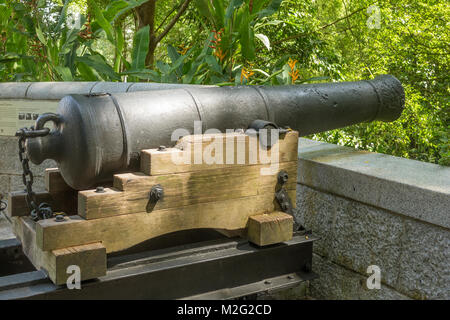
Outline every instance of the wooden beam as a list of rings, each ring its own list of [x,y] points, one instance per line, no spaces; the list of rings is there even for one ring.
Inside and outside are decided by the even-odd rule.
[[[183,137],[177,144],[175,148],[168,148],[164,150],[153,149],[141,150],[141,171],[149,175],[160,175],[164,174],[216,169],[232,166],[252,165],[282,162],[297,161],[298,153],[298,132],[292,131],[280,136],[278,143],[268,150],[262,149],[257,137],[239,133],[217,134],[193,135]],[[204,155],[210,155],[214,163],[209,163]]]
[[[50,194],[54,194],[62,192],[70,191],[74,190],[69,186],[68,186],[61,175],[60,170],[57,168],[49,168],[45,170],[45,185],[46,189]]]
[[[249,241],[260,246],[270,245],[290,240],[293,234],[293,218],[291,215],[279,211],[266,214],[257,215],[249,217],[247,235]]]
[[[208,228],[233,230],[246,228],[248,217],[280,209],[273,193],[260,195],[213,202],[195,204],[183,207],[158,210],[149,213],[145,212],[115,216],[99,219],[86,220],[78,216],[66,217],[64,222],[57,222],[52,219],[38,221],[36,225],[37,246],[45,251],[102,241],[108,253],[124,250],[149,239],[176,231],[201,228]],[[287,192],[295,200],[295,189]]]
[[[67,278],[71,275],[67,273],[67,268],[72,265],[80,267],[80,281],[97,278],[106,274],[106,250],[101,242],[97,242],[50,251],[44,251],[36,246],[36,223],[28,217],[14,217],[14,229],[22,244],[23,251],[33,265],[38,269],[44,269],[47,273],[49,277],[55,284],[60,285],[66,284]]]
[[[27,193],[24,191],[16,191],[8,193],[8,202],[7,215],[10,217],[26,216],[30,215],[30,210],[27,203],[26,198]],[[37,201],[41,204],[41,202],[54,203],[53,198],[48,192],[35,192]],[[56,205],[56,209],[59,209]]]
[[[217,169],[153,176],[149,176],[142,173],[129,173],[114,175],[114,188],[105,188],[105,193],[98,193],[93,190],[79,191],[78,196],[78,215],[86,219],[95,219],[118,215],[180,207],[200,203],[205,203],[270,193],[274,194],[277,184],[277,173],[281,170],[286,170],[292,178],[288,180],[287,189],[296,189],[297,161],[272,164],[275,174],[267,175],[261,174],[271,166],[265,165],[243,166],[236,166]],[[164,188],[164,197],[156,203],[150,203],[149,196],[151,187],[158,184]]]
[[[50,204],[54,212],[63,212],[69,215],[76,214],[77,210],[77,192],[73,190],[71,191],[51,194],[47,191],[35,192],[37,204],[45,202]],[[27,193],[24,191],[17,191],[15,192],[10,192],[8,196],[8,203],[7,214],[9,217],[28,216],[30,215],[30,209],[27,204],[26,197]]]

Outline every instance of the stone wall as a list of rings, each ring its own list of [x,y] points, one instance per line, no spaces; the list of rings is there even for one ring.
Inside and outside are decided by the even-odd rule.
[[[18,138],[14,137],[0,135],[0,195],[3,195],[7,200],[7,194],[12,191],[24,190],[25,188],[22,181],[22,167],[19,161],[18,150]],[[37,191],[45,189],[44,176],[45,168],[57,167],[56,163],[51,160],[45,160],[42,165],[37,166],[30,163],[30,168],[34,176],[33,190]]]
[[[300,138],[299,149],[299,163],[297,197],[297,219],[321,238],[314,245],[313,269],[321,278],[310,282],[309,293],[312,297],[320,299],[450,299],[450,168],[381,154],[366,152]],[[378,265],[381,270],[381,289],[368,289],[366,283],[368,276],[367,267],[371,265]]]

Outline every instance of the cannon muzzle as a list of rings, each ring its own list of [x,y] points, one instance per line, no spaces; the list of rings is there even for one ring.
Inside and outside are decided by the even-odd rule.
[[[201,121],[202,131],[213,128],[223,132],[227,129],[247,128],[255,119],[271,121],[281,127],[287,126],[298,131],[301,136],[374,120],[393,121],[399,117],[404,107],[405,97],[401,83],[394,76],[384,75],[369,81],[312,84],[287,86],[256,86],[192,88],[129,93],[91,95],[70,95],[63,98],[60,103],[57,115],[38,120],[40,128],[46,120],[54,122],[54,129],[46,136],[27,139],[27,153],[33,163],[38,164],[49,158],[58,162],[61,173],[66,182],[75,189],[82,190],[112,180],[113,174],[130,170],[138,163],[140,150],[157,147],[161,145],[173,145],[172,134],[176,129],[183,128],[193,134],[195,123]]]

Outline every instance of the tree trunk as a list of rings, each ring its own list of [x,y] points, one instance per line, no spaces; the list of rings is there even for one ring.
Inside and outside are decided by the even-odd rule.
[[[138,17],[139,23],[139,29],[148,25],[149,27],[149,34],[150,38],[149,45],[149,50],[146,59],[146,64],[149,68],[153,68],[155,58],[154,55],[157,44],[164,38],[173,27],[187,9],[189,5],[192,0],[185,0],[178,7],[177,13],[166,26],[162,32],[158,36],[156,33],[155,26],[155,22],[156,0],[150,0],[136,9],[136,13]],[[170,16],[174,10],[171,10],[166,18]],[[164,18],[163,23],[166,22]]]
[[[157,42],[156,43],[155,23],[156,0],[150,0],[136,9],[137,14],[139,22],[139,29],[148,25],[149,25],[149,40],[150,38],[149,46],[149,50],[146,57],[146,65],[153,68],[154,60],[154,53],[156,48]]]

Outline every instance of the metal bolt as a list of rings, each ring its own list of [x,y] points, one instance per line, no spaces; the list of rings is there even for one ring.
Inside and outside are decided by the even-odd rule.
[[[150,200],[154,202],[156,202],[161,199],[162,199],[164,195],[164,191],[162,186],[159,184],[152,186],[150,193]]]
[[[105,191],[103,186],[99,186],[97,187],[95,192],[98,193],[104,193]]]
[[[278,182],[283,185],[284,184],[288,181],[288,173],[285,171],[283,170],[279,172],[278,177]]]
[[[166,149],[166,147],[162,145],[160,146],[159,146],[157,150],[160,151],[165,151]]]

